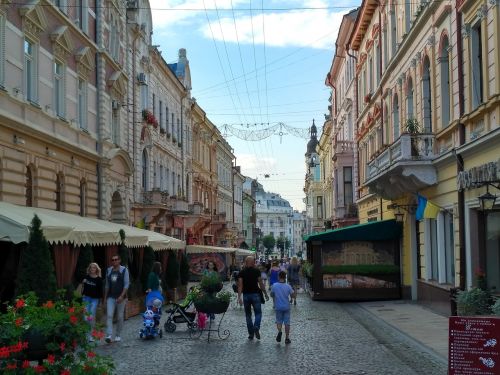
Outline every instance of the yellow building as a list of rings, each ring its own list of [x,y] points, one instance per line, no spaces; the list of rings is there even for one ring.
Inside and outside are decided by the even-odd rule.
[[[499,2],[465,1],[456,3],[451,1],[403,3],[364,1],[351,36],[350,48],[358,52],[357,72],[359,117],[357,123],[360,194],[358,202],[360,222],[392,218],[394,214],[403,219],[402,266],[403,295],[421,301],[445,313],[450,313],[450,290],[456,287],[465,288],[474,285],[473,269],[480,268],[485,272],[489,287],[499,288],[498,224],[500,216],[496,210],[487,214],[478,210],[479,204],[478,196],[485,192],[485,184],[498,182],[497,164],[500,141],[499,118],[499,53],[498,48]],[[416,221],[417,195],[424,197],[439,208],[437,216]]]

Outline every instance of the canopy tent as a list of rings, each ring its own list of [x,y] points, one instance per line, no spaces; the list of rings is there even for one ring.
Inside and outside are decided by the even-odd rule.
[[[98,246],[109,245],[117,245],[122,242],[118,230],[123,229],[126,235],[125,244],[129,247],[141,247],[149,245],[155,250],[174,249],[184,249],[184,242],[162,234],[108,221],[74,215],[58,211],[40,208],[19,206],[4,202],[0,202],[0,240],[15,243],[28,242],[31,222],[35,214],[40,218],[43,232],[45,237],[50,244],[71,244],[75,246],[90,245]]]
[[[397,238],[401,235],[401,225],[394,220],[386,220],[382,221],[379,221],[364,223],[318,233],[311,234],[304,236],[304,242],[319,241],[355,241],[359,240],[364,241],[378,241],[389,240]]]
[[[199,245],[189,245],[187,246],[186,247],[186,253],[189,254],[211,253],[234,253],[241,249],[233,248],[217,247],[213,246]]]

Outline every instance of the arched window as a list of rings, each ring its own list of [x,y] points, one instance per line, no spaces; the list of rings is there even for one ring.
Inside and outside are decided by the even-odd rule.
[[[408,78],[407,87],[407,99],[406,97],[407,103],[407,119],[413,119],[414,117],[414,104],[413,85],[412,78],[410,77]]]
[[[388,43],[387,28],[387,24],[385,24],[382,30],[383,56],[383,68],[385,72],[385,70],[388,64]]]
[[[170,195],[170,187],[169,183],[170,169],[168,168],[166,168],[165,179],[165,189]]]
[[[80,216],[86,216],[86,181],[82,179],[80,182],[80,213],[79,211]]]
[[[29,207],[33,207],[34,186],[33,175],[33,170],[31,166],[27,166],[26,175],[25,195],[26,199],[26,206]]]
[[[391,42],[392,52],[391,59],[396,54],[397,50],[397,28],[396,15],[396,11],[394,1],[392,2],[390,13],[390,17],[391,23],[390,21],[391,31]]]
[[[424,130],[427,134],[432,132],[432,98],[430,78],[431,77],[430,68],[430,62],[427,56],[424,59],[423,67],[422,84],[422,89],[423,117],[423,122]]]
[[[149,175],[148,161],[148,157],[146,149],[144,149],[142,155],[142,188],[145,192],[146,191],[148,190],[149,178],[148,173]]]
[[[159,187],[162,192],[164,189],[164,169],[163,165],[160,164],[159,173],[160,171],[160,178]]]
[[[449,54],[449,41],[447,36],[445,36],[442,41],[439,61],[440,65],[440,74],[441,80],[440,84],[441,90],[441,110],[442,126],[443,128],[449,125],[450,121],[450,110],[451,106],[450,99],[451,98],[450,91],[450,77]]]
[[[56,179],[56,187],[55,196],[56,210],[58,211],[62,211],[63,201],[63,185],[64,177],[62,173],[58,173]]]
[[[400,135],[400,131],[399,110],[399,103],[397,93],[394,97],[393,102],[393,109],[392,113],[393,117],[393,133],[394,139],[392,140],[396,141],[399,137]]]
[[[404,2],[405,6],[405,11],[404,9],[405,17],[405,32],[408,33],[410,29],[411,21],[411,12],[410,8],[411,4],[410,1],[406,1]]]

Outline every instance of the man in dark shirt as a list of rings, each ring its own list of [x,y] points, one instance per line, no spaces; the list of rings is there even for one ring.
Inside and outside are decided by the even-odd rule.
[[[248,339],[253,340],[254,336],[258,339],[260,339],[260,325],[262,316],[260,290],[265,294],[266,301],[269,298],[261,278],[261,271],[255,267],[255,260],[252,256],[248,256],[245,261],[245,267],[238,273],[238,301],[240,305],[244,305],[248,332],[249,334]],[[255,322],[252,321],[252,306],[255,314]]]

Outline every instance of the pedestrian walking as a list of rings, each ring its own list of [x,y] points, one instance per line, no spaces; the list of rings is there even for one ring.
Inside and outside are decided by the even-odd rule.
[[[279,264],[276,260],[272,263],[272,267],[270,268],[269,275],[269,289],[270,291],[273,284],[278,282],[279,278],[279,274],[280,270]],[[275,308],[275,302],[273,297],[273,308]]]
[[[117,325],[114,340],[116,342],[122,341],[120,335],[123,327],[125,307],[127,300],[127,291],[129,287],[129,273],[128,269],[120,264],[121,260],[120,255],[114,255],[112,258],[112,266],[107,269],[106,274],[106,283],[104,296],[106,301],[107,320],[106,335],[105,342],[111,343],[113,335],[113,318],[116,309],[117,317]]]
[[[259,268],[261,272],[261,278],[264,286],[264,290],[267,286],[267,280],[268,278],[266,266],[265,264],[261,264],[260,263]]]
[[[94,330],[96,317],[96,313],[99,301],[102,301],[103,295],[103,281],[101,275],[101,270],[97,263],[90,263],[87,269],[87,275],[82,281],[82,299],[85,305],[86,313],[86,320],[88,321],[92,331]],[[89,337],[89,341],[94,341],[90,333]]]
[[[260,326],[262,317],[261,300],[261,292],[265,295],[266,300],[270,299],[265,289],[261,277],[261,271],[255,267],[255,261],[252,256],[248,256],[245,260],[245,266],[238,276],[238,303],[244,306],[249,340],[253,340],[254,336],[260,340]],[[252,307],[255,317],[255,321],[252,321]]]
[[[278,331],[276,338],[276,342],[281,342],[282,336],[282,326],[285,325],[285,344],[291,344],[290,335],[290,309],[289,298],[295,298],[295,293],[291,286],[286,283],[286,272],[280,270],[279,277],[279,282],[274,284],[271,289],[271,294],[275,301],[275,305],[276,323]]]
[[[295,306],[297,303],[296,297],[297,295],[297,290],[299,286],[300,282],[300,265],[298,264],[298,260],[296,256],[292,257],[291,263],[288,268],[288,282],[289,284],[293,289],[295,297],[290,299],[290,303],[294,303]]]
[[[154,262],[152,268],[151,272],[148,274],[146,294],[152,291],[157,291],[161,293],[162,292],[161,281],[161,274],[162,270],[161,263],[159,262]]]

